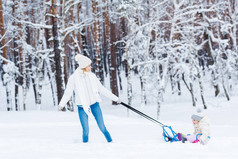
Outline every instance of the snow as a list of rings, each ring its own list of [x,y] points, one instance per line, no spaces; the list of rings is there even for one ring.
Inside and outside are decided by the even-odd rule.
[[[226,101],[226,97],[221,96],[213,98],[213,90],[209,88],[209,83],[206,83],[205,92],[208,109],[204,111],[208,116],[211,122],[211,139],[208,145],[204,145],[187,143],[184,144],[180,142],[170,143],[165,142],[162,136],[162,127],[145,119],[132,112],[127,118],[127,109],[120,105],[113,107],[108,99],[103,98],[103,103],[100,104],[103,112],[105,124],[113,139],[113,143],[108,143],[98,128],[94,119],[89,119],[90,128],[89,143],[82,143],[82,131],[77,112],[58,112],[53,106],[51,91],[49,85],[43,87],[44,91],[42,95],[42,110],[36,110],[34,99],[33,88],[29,90],[26,101],[27,105],[27,111],[12,111],[6,112],[5,88],[0,83],[0,95],[1,99],[0,108],[0,159],[74,159],[78,158],[89,159],[154,159],[162,158],[171,159],[175,158],[180,159],[234,159],[238,157],[237,151],[238,143],[238,121],[236,117],[238,113],[237,100],[238,102],[238,94],[234,92],[231,97],[231,101]],[[200,99],[198,99],[196,108],[192,107],[190,94],[186,90],[184,85],[182,95],[178,96],[175,92],[172,96],[171,91],[166,91],[164,97],[164,101],[161,106],[159,121],[166,125],[172,126],[173,130],[177,132],[181,132],[185,134],[194,132],[190,117],[197,109],[202,107]],[[132,76],[133,86],[133,97],[132,106],[141,111],[140,102],[140,91],[139,80]],[[154,118],[156,117],[156,100],[153,96],[153,91],[148,95],[150,99],[143,109],[143,112]],[[119,93],[122,101],[126,101],[126,89]],[[108,81],[105,87],[110,88]],[[20,88],[20,97],[22,91]],[[12,91],[12,99],[14,93]],[[124,83],[127,80],[123,79]],[[167,89],[169,89],[169,83]]]
[[[238,97],[233,97],[231,101],[227,102],[224,98],[209,101],[209,108],[204,113],[208,114],[211,121],[211,139],[208,145],[204,145],[178,142],[174,143],[167,143],[163,140],[161,127],[131,112],[129,117],[127,117],[127,109],[121,106],[111,106],[110,101],[106,100],[100,105],[102,109],[106,126],[110,133],[113,139],[113,143],[107,143],[104,137],[98,128],[94,119],[90,118],[90,134],[89,143],[82,143],[81,137],[82,131],[77,112],[59,112],[55,110],[29,111],[10,112],[4,111],[0,111],[0,159],[33,159],[74,159],[78,158],[97,159],[105,158],[116,159],[135,159],[172,158],[183,158],[195,159],[199,158],[216,159],[233,159],[238,157],[237,153],[238,141],[238,126],[236,116],[238,112],[237,102]],[[190,117],[195,110],[189,101],[180,101],[164,104],[161,110],[161,116],[159,120],[166,125],[171,125],[176,132],[191,133],[193,129],[192,123]],[[146,113],[153,114],[154,106],[147,106]]]

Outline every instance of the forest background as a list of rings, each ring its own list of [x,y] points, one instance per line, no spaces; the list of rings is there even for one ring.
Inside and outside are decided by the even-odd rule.
[[[14,111],[27,110],[28,106],[26,102],[28,92],[32,89],[34,93],[35,109],[41,109],[42,94],[47,88],[51,88],[51,96],[47,96],[47,100],[52,100],[52,107],[56,107],[62,96],[69,77],[77,67],[74,57],[79,53],[91,58],[93,71],[103,84],[110,83],[111,91],[118,96],[123,89],[126,93],[127,102],[131,104],[134,99],[133,87],[137,86],[132,78],[136,77],[140,83],[140,98],[140,106],[143,107],[152,101],[157,101],[157,117],[159,117],[161,104],[164,100],[163,96],[169,88],[172,94],[180,95],[185,91],[189,91],[191,98],[191,106],[197,106],[200,101],[205,109],[207,109],[206,94],[206,88],[212,89],[215,97],[224,97],[229,101],[237,90],[238,72],[238,0],[232,0],[37,0],[0,0],[0,74],[1,78],[0,82],[5,88],[5,98],[0,98],[7,101],[7,106],[0,104],[1,110]],[[66,106],[73,111],[74,97]],[[122,85],[122,78],[126,79],[128,85]]]

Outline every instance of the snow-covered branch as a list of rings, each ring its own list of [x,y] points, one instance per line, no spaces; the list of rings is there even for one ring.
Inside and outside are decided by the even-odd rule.
[[[78,4],[82,3],[82,0],[68,0],[70,1],[66,1],[65,6],[64,12],[66,13],[70,10],[69,9]]]
[[[157,64],[158,65],[162,63],[161,61],[157,60],[151,60],[147,61],[139,62],[130,66],[131,70],[132,69],[139,66],[152,65]]]
[[[79,29],[85,26],[91,25],[94,21],[94,19],[92,18],[88,18],[90,19],[87,19],[83,21],[78,24],[68,27],[62,31],[65,33],[63,38],[64,40],[67,35],[68,37],[68,34],[75,30]]]
[[[46,25],[45,23],[45,25],[29,22],[31,21],[19,20],[15,18],[14,18],[16,22],[22,24],[33,27],[33,28],[42,29],[42,28],[45,29],[52,29],[52,25]]]

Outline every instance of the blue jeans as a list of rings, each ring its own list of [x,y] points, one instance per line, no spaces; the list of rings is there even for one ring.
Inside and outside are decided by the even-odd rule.
[[[104,124],[104,122],[101,110],[98,101],[90,106],[91,110],[92,113],[96,121],[99,128],[104,135],[107,141],[110,142],[112,141],[110,134],[106,128]],[[82,126],[83,132],[83,141],[84,143],[88,142],[89,128],[88,119],[88,115],[87,115],[82,107],[83,106],[78,106],[78,112],[80,121]]]

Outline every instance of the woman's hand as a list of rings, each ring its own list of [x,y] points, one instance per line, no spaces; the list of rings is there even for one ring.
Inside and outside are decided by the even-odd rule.
[[[64,107],[60,106],[58,106],[58,111],[63,111]]]
[[[117,104],[121,104],[121,101],[118,97],[118,100],[116,102]]]

